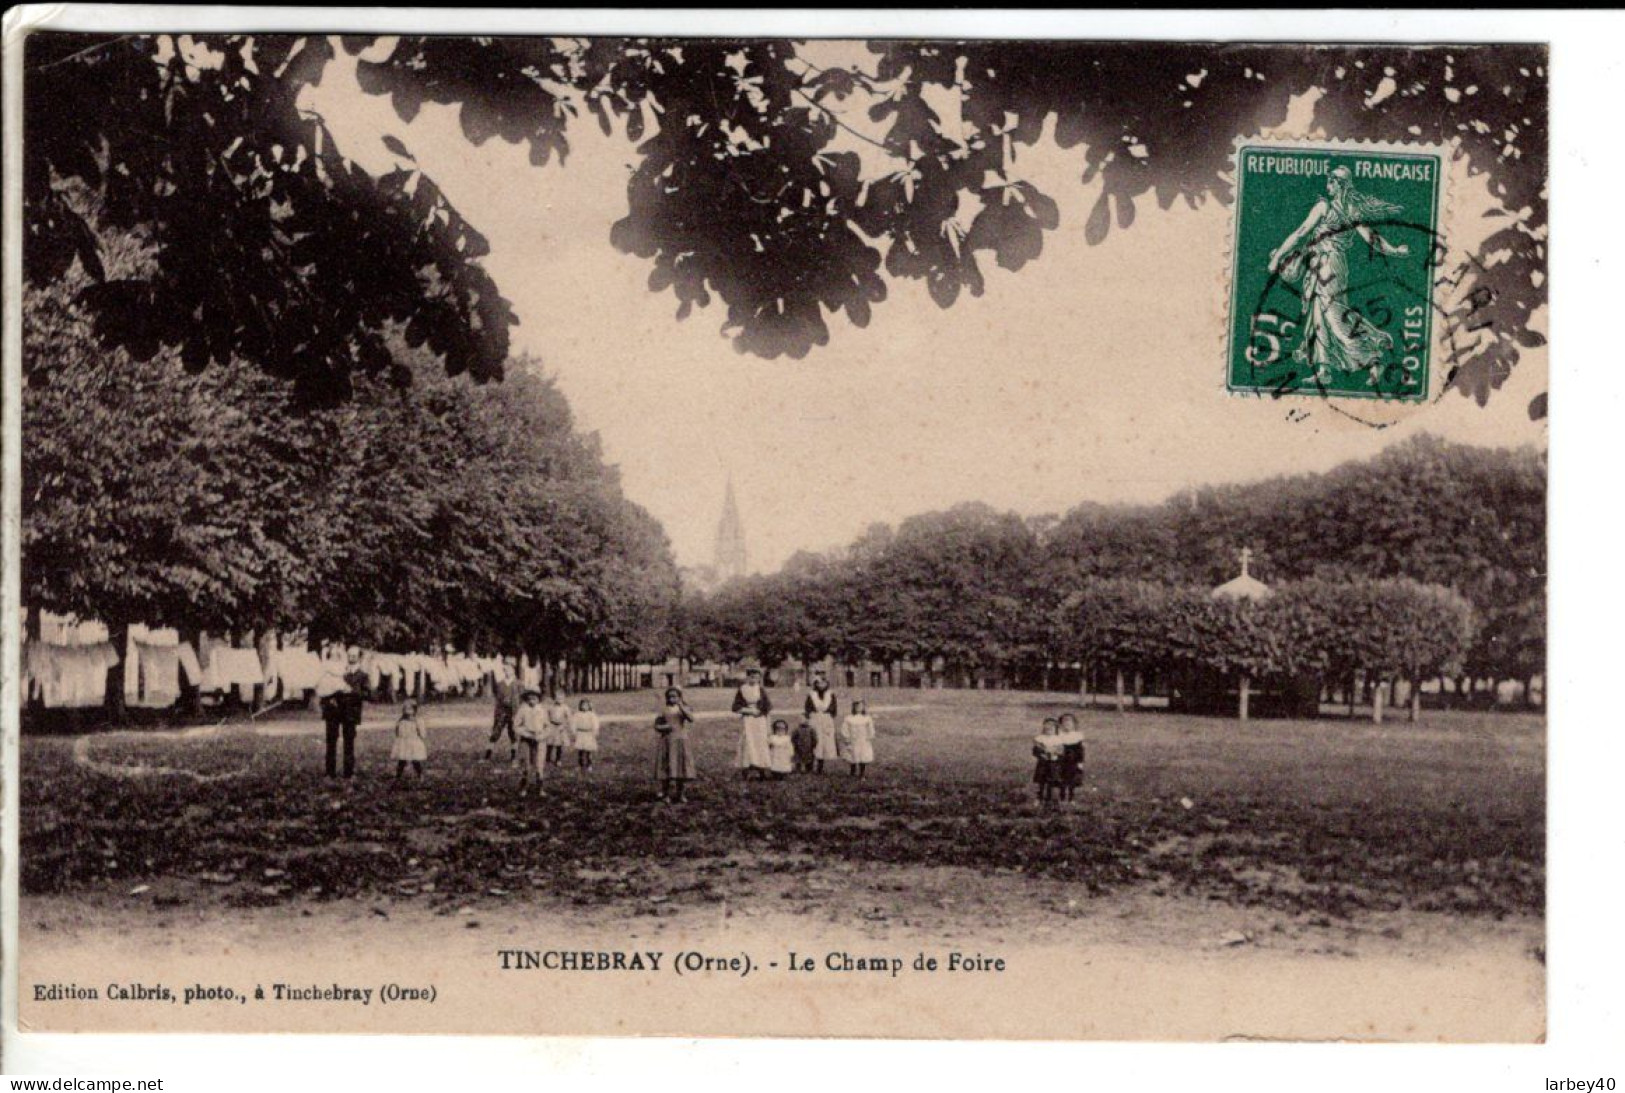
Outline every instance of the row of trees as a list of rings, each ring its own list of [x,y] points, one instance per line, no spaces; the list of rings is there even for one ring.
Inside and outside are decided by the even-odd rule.
[[[1379,580],[1305,580],[1280,586],[1264,599],[1216,597],[1207,589],[1162,586],[1138,580],[1093,580],[1066,596],[1054,616],[1053,646],[1092,669],[1114,670],[1120,683],[1125,673],[1183,681],[1198,688],[1212,680],[1237,681],[1241,716],[1246,719],[1250,688],[1258,684],[1291,687],[1296,681],[1311,680],[1317,697],[1323,681],[1353,686],[1357,679],[1373,687],[1380,721],[1382,686],[1402,679],[1410,684],[1413,718],[1419,706],[1421,682],[1441,674],[1459,672],[1476,633],[1476,615],[1469,601],[1448,588],[1400,578]]]
[[[306,630],[311,637],[406,651],[455,646],[593,664],[661,652],[677,595],[677,573],[664,532],[649,514],[626,499],[594,436],[578,431],[561,392],[522,358],[502,385],[447,376],[441,363],[394,331],[387,333],[405,377],[357,375],[348,401],[312,408],[290,382],[238,360],[193,373],[173,350],[143,361],[96,344],[72,279],[30,293],[25,304],[23,599],[29,608],[105,620],[117,644],[130,623],[175,626],[185,634]],[[139,272],[153,260],[138,233],[105,233],[99,248],[114,271]]]
[[[939,661],[954,673],[1015,672],[1043,664],[1089,662],[1139,669],[1171,659],[1176,646],[1225,671],[1346,673],[1352,666],[1390,678],[1443,670],[1480,677],[1526,679],[1545,670],[1545,458],[1543,452],[1469,447],[1422,436],[1331,472],[1190,492],[1157,506],[1082,506],[1061,518],[1026,519],[975,503],[871,529],[846,549],[829,555],[798,554],[778,573],[746,579],[688,603],[680,639],[689,655],[763,660]],[[1266,611],[1284,614],[1251,645],[1217,637],[1228,623],[1204,592],[1235,574],[1237,547],[1252,547],[1255,574],[1282,589]],[[1437,638],[1451,655],[1415,653]]]

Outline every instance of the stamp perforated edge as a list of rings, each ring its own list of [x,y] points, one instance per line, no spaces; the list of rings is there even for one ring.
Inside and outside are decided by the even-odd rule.
[[[1354,154],[1432,154],[1438,157],[1440,167],[1435,212],[1435,232],[1448,251],[1449,228],[1454,218],[1452,175],[1462,161],[1458,138],[1435,141],[1335,137],[1304,130],[1273,128],[1234,137],[1229,158],[1229,179],[1232,191],[1228,222],[1216,275],[1223,302],[1223,321],[1219,336],[1220,387],[1226,398],[1277,399],[1275,394],[1230,385],[1231,334],[1236,320],[1235,267],[1241,208],[1240,152],[1246,147],[1263,143],[1302,147],[1318,151],[1345,149]],[[1335,396],[1302,389],[1282,393],[1280,398],[1311,398],[1362,424],[1376,428],[1387,427],[1437,401],[1444,388],[1445,369],[1440,367],[1446,323],[1439,321],[1430,326],[1428,392],[1420,399],[1404,401],[1377,397]],[[1351,402],[1361,410],[1358,416],[1338,403]],[[1429,291],[1437,293],[1437,280],[1430,281]],[[1443,264],[1435,264],[1435,276]],[[1368,420],[1371,416],[1387,420]]]

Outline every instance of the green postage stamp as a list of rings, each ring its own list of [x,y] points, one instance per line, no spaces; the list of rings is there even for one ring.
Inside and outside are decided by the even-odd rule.
[[[1229,391],[1277,396],[1297,394],[1418,402],[1428,398],[1434,325],[1432,286],[1440,243],[1438,231],[1446,156],[1439,146],[1261,139],[1238,143],[1226,378]]]

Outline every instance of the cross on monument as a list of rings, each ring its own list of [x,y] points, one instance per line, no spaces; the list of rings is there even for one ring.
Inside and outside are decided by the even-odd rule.
[[[1249,564],[1253,553],[1249,547],[1243,546],[1238,553],[1241,566],[1241,576],[1249,576]]]

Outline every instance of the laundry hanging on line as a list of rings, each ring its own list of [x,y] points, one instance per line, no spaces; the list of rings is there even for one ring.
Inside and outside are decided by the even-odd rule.
[[[323,662],[317,654],[305,649],[282,649],[271,652],[265,675],[265,683],[269,693],[280,683],[284,697],[298,697],[308,690],[314,690],[323,673]]]
[[[178,665],[185,678],[185,683],[201,690],[204,679],[204,673],[195,648],[191,643],[182,641],[177,644]]]
[[[119,655],[111,644],[104,642],[92,645],[66,646],[31,640],[25,646],[23,660],[26,693],[29,700],[37,700],[51,708],[88,708],[102,705],[106,699],[108,671],[121,663]]]
[[[255,687],[263,683],[264,671],[257,651],[253,649],[240,649],[223,646],[217,646],[210,650],[208,662],[204,667],[202,690],[206,692],[225,692],[235,687],[240,698],[246,701],[251,700]]]
[[[151,708],[171,707],[178,699],[180,691],[180,657],[178,644],[151,644],[146,641],[131,640],[130,660],[136,667],[136,685],[132,695],[127,687],[126,698],[127,704]]]

